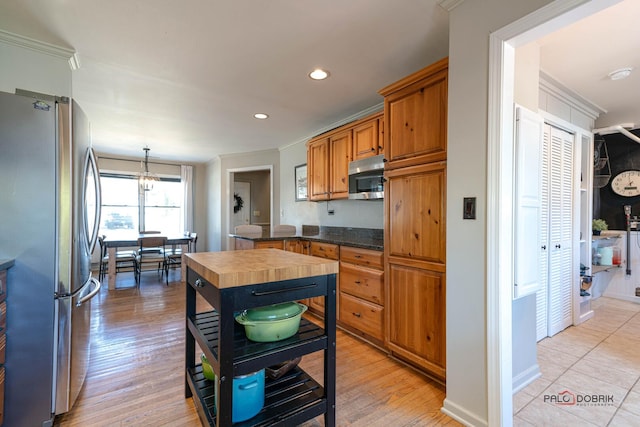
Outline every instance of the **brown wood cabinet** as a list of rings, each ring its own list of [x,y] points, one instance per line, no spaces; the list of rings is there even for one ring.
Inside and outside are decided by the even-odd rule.
[[[383,257],[383,252],[353,247],[341,246],[340,251],[340,270],[339,281],[340,285],[339,300],[340,321],[341,325],[350,331],[382,346],[384,339],[384,313],[385,307]]]
[[[386,346],[392,354],[419,367],[441,381],[446,379],[446,196],[446,167],[447,85],[448,61],[446,58],[379,91],[385,98],[385,155],[388,161],[385,166],[385,262],[385,308]]]
[[[385,156],[388,162],[385,168],[390,169],[446,159],[447,141],[448,66],[448,58],[445,58],[403,79],[380,90],[380,94],[385,97],[384,118],[386,124],[385,141]]]
[[[312,140],[308,144],[308,192],[310,201],[317,201],[335,199],[348,199],[348,165],[352,158],[352,129],[337,131],[326,136]]]
[[[234,238],[235,242],[235,250],[244,250],[257,249],[272,248],[284,250],[285,248],[285,240],[277,240],[255,241],[248,239]]]
[[[7,303],[6,299],[7,281],[7,270],[0,270],[0,425],[3,425],[4,415],[4,405],[5,383],[5,370],[6,340],[6,317]]]
[[[329,200],[329,139],[326,137],[312,139],[308,142],[307,151],[307,170],[308,196],[310,201],[314,201]]]
[[[307,144],[307,160],[308,196],[310,201],[318,201],[348,198],[348,166],[350,161],[383,153],[384,149],[384,118],[382,113],[375,113],[364,118],[342,126],[312,139]]]
[[[339,260],[340,249],[339,245],[321,242],[310,242],[309,249],[309,255],[320,257],[333,260]],[[315,313],[322,316],[324,315],[324,297],[314,297],[309,300],[309,308]],[[338,308],[337,313],[338,319],[340,315]],[[339,289],[339,280],[337,283]]]
[[[353,159],[356,160],[365,158],[384,153],[384,147],[381,135],[383,135],[383,120],[382,113],[380,113],[371,118],[369,118],[353,127]]]

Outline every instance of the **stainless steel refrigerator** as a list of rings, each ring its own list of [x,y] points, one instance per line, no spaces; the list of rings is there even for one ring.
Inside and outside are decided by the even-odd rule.
[[[4,422],[6,426],[51,426],[56,414],[67,412],[75,402],[85,379],[90,356],[91,298],[99,293],[100,283],[91,276],[90,256],[96,241],[100,210],[100,194],[98,169],[91,145],[89,121],[75,101],[17,90],[15,94],[0,92],[0,258],[13,258],[16,264],[8,271]]]

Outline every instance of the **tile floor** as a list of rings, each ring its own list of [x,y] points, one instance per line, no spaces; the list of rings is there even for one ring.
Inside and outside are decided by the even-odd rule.
[[[537,346],[539,363],[542,376],[514,395],[514,426],[640,426],[640,304],[604,297],[592,301],[594,317],[580,325],[570,327],[553,337],[541,340]],[[596,400],[604,399],[599,403],[594,403],[594,396]],[[560,404],[559,399],[564,403],[567,398],[568,404]],[[555,397],[556,401],[549,401]],[[559,394],[565,391],[570,393]]]

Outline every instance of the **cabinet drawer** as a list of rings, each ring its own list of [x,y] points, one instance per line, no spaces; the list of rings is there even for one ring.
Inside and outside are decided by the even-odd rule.
[[[0,273],[0,302],[4,301],[6,297],[6,287],[7,271],[5,270],[1,270]]]
[[[339,246],[335,244],[326,243],[318,242],[311,242],[310,255],[330,259],[335,260],[339,260]]]
[[[284,250],[284,240],[275,240],[271,241],[259,241],[255,242],[254,247],[255,249],[259,249],[272,248],[277,249]]]
[[[0,331],[5,331],[6,329],[6,301],[3,301],[0,305]]]
[[[4,417],[4,403],[5,377],[5,369],[4,367],[0,367],[0,425],[2,425]]]
[[[361,331],[373,337],[381,340],[384,338],[383,329],[383,307],[365,301],[342,292],[340,294],[340,321],[345,324]]]
[[[363,266],[383,270],[383,252],[379,251],[346,246],[342,246],[340,252],[340,259],[342,262],[346,262]]]
[[[340,291],[345,292],[352,295],[380,305],[384,305],[383,276],[385,272],[377,270],[355,266],[348,264],[341,263],[340,270]]]

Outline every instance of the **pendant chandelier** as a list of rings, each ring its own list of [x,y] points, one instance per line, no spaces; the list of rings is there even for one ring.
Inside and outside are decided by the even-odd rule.
[[[154,183],[160,179],[154,174],[149,172],[148,163],[149,154],[150,148],[146,147],[143,149],[145,152],[145,159],[141,162],[141,166],[143,169],[140,173],[138,178],[141,191],[150,191],[154,188]]]

